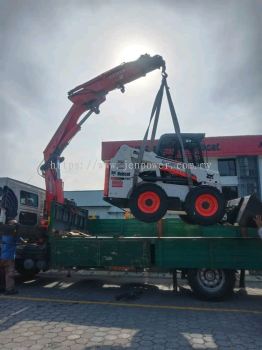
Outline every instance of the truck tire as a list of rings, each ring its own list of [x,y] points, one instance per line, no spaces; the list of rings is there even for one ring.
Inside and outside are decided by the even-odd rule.
[[[219,269],[190,269],[187,273],[188,282],[191,288],[194,293],[199,299],[212,301],[213,300],[222,300],[231,295],[232,295],[235,284],[235,270]]]
[[[209,186],[201,186],[193,188],[189,192],[185,200],[184,207],[189,221],[195,224],[206,226],[215,224],[219,222],[223,217],[225,213],[225,200],[223,195],[220,191],[213,187]]]
[[[166,213],[168,206],[168,200],[166,195],[163,189],[157,185],[153,184],[146,183],[138,186],[135,188],[130,197],[129,203],[129,207],[134,217],[141,221],[147,222],[147,223],[159,221]]]
[[[23,265],[23,261],[21,262],[16,262],[15,267],[16,271],[21,275],[26,278],[34,278],[39,272],[39,268],[38,270],[35,266],[29,269],[26,269]]]

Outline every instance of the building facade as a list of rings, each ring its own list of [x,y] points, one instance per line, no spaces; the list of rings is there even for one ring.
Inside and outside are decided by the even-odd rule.
[[[222,189],[224,194],[227,199],[230,199],[256,193],[259,198],[262,199],[262,135],[246,135],[244,136],[228,136],[206,137],[203,143],[203,154],[206,159],[206,162],[210,164],[210,169],[219,171],[223,188]],[[122,141],[102,142],[102,161],[110,160],[115,154],[121,145],[126,144],[132,147],[139,147],[142,142],[138,140],[131,141]]]
[[[206,137],[202,145],[204,158],[212,170],[219,171],[221,177],[222,189],[226,199],[230,199],[240,197],[254,193],[262,200],[262,135],[252,135],[250,136],[228,136]],[[89,218],[116,219],[124,218],[124,211],[111,205],[103,200],[103,190],[92,190],[90,191],[65,191],[65,197],[74,200],[78,206],[89,210]],[[132,147],[139,147],[141,143],[138,139],[131,141],[111,141],[102,143],[102,161],[110,160],[115,154],[121,145],[126,144]],[[166,217],[174,217],[174,212],[167,212]]]
[[[245,196],[254,193],[261,199],[262,191],[262,135],[250,136],[213,137],[205,139],[204,149],[205,149],[208,157],[208,161],[211,165],[211,169],[219,171],[221,178],[223,192],[226,198],[229,199]]]

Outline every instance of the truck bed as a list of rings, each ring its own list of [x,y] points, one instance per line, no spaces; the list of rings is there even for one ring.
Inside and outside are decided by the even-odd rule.
[[[262,269],[262,241],[258,238],[256,229],[250,228],[243,231],[240,227],[216,225],[205,227],[187,224],[178,219],[164,219],[160,222],[148,224],[132,219],[123,220],[109,219],[87,220],[84,230],[91,236],[81,237],[68,237],[60,234],[67,230],[77,228],[62,220],[58,208],[53,216],[51,233],[49,233],[51,266],[57,268],[66,268],[70,267],[83,268],[106,268],[114,266],[123,266],[137,269],[148,268],[166,270],[194,268],[248,269]],[[57,234],[52,234],[58,226]]]

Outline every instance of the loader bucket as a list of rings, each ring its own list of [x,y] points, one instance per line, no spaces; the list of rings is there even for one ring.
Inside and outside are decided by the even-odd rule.
[[[237,224],[242,227],[256,227],[254,219],[256,215],[262,215],[262,204],[255,194],[239,198],[228,201],[226,206],[227,218],[227,222],[231,224]]]

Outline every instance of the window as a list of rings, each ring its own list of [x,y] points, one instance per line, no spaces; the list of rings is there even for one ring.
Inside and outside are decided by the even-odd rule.
[[[25,191],[20,191],[20,204],[33,207],[38,207],[38,195],[36,194]]]
[[[259,195],[258,184],[254,182],[249,182],[241,184],[240,185],[241,196],[245,196],[250,195],[254,193],[257,193],[255,194]]]
[[[183,163],[183,158],[181,149],[179,141],[176,134],[165,134],[160,137],[156,149],[156,153],[158,156],[178,161]],[[202,154],[201,145],[201,140],[203,137],[201,134],[193,136],[186,136],[186,134],[182,134],[182,139],[184,147],[184,150],[186,154],[188,162],[192,163],[196,166],[204,162]]]
[[[226,200],[230,200],[233,199],[238,198],[238,187],[236,186],[225,186],[223,187],[222,188],[222,192]]]
[[[240,173],[240,177],[243,178],[248,178],[252,177],[256,178],[258,177],[258,173],[257,158],[255,157],[251,157],[239,157],[238,160]]]
[[[221,177],[222,176],[235,176],[237,175],[236,170],[236,160],[234,159],[218,159],[218,169]]]
[[[37,215],[36,213],[32,213],[26,212],[21,211],[19,215],[19,223],[23,225],[28,225],[33,226],[37,224]]]

